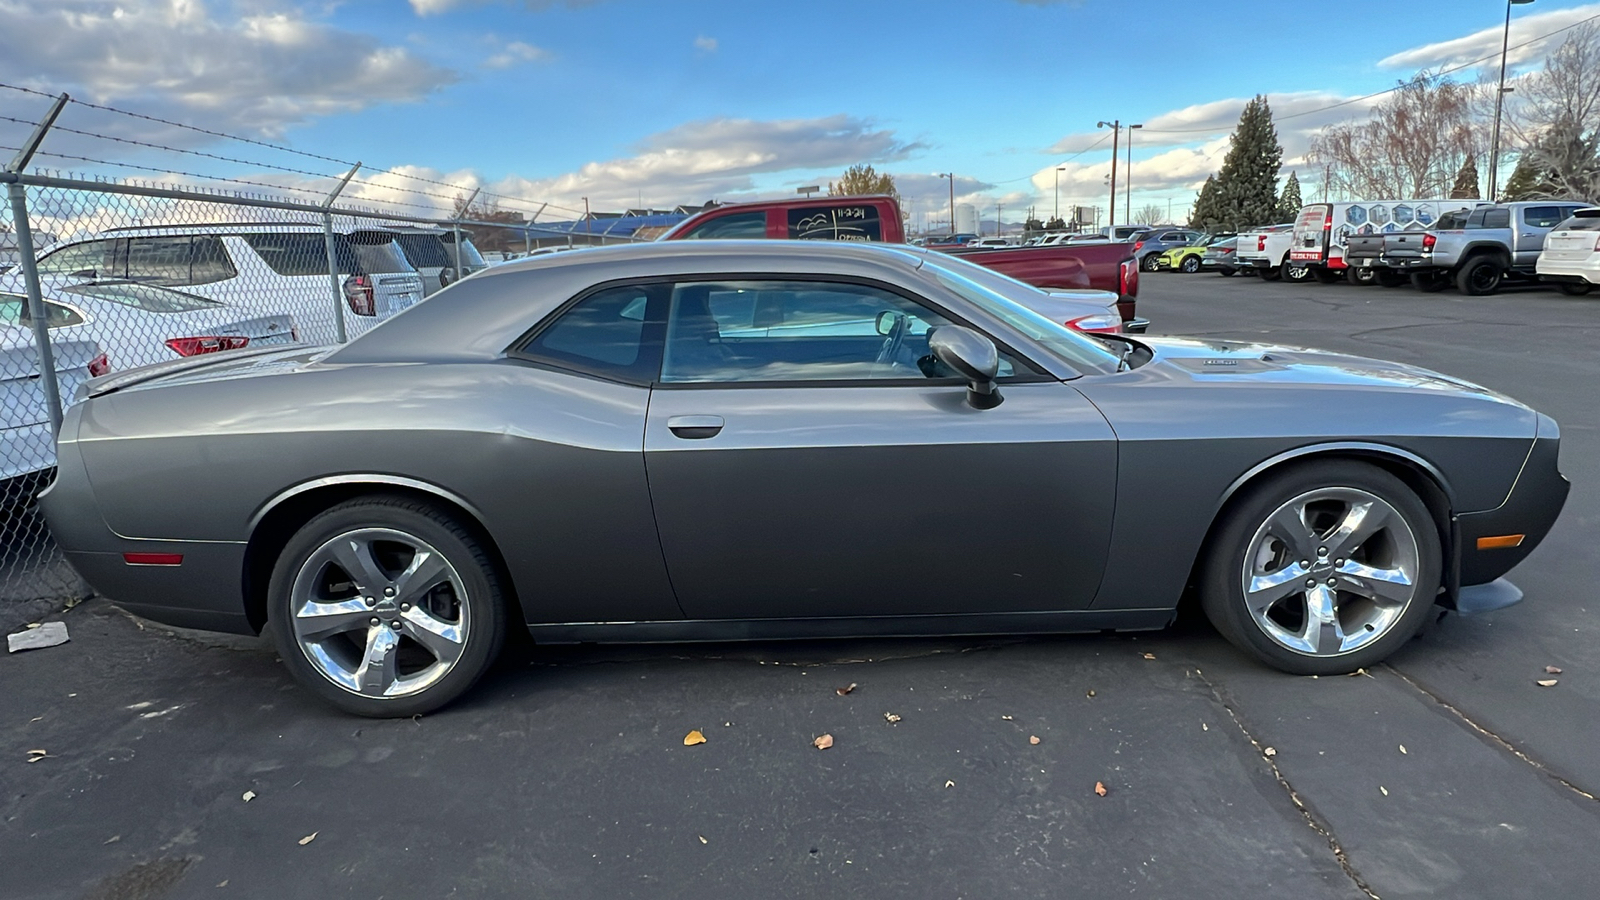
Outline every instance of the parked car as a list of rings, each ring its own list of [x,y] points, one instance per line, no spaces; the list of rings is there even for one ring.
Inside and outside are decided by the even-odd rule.
[[[1220,237],[1204,242],[1197,242],[1168,249],[1155,259],[1154,270],[1178,271],[1188,274],[1200,272],[1204,267],[1203,262],[1205,254],[1213,248],[1232,241],[1233,237]],[[1230,268],[1223,274],[1232,275],[1234,270]],[[1232,253],[1231,246],[1227,253]],[[1205,235],[1198,236],[1203,240]]]
[[[904,244],[903,218],[896,199],[885,194],[848,197],[824,197],[725,205],[693,215],[660,237],[661,241],[730,237],[799,240],[834,240]],[[951,253],[1046,290],[1088,288],[1117,292],[1125,321],[1135,320],[1139,273],[1130,244],[1107,242],[1102,236],[1095,245],[991,249],[959,247],[931,242],[926,246]]]
[[[1149,225],[1122,225],[1111,227],[1104,227],[1099,230],[1100,236],[1116,242],[1136,241],[1144,234],[1152,230]]]
[[[1309,281],[1313,278],[1312,270],[1303,265],[1296,264],[1288,258],[1294,239],[1294,223],[1287,223],[1258,228],[1239,234],[1235,246],[1235,257],[1238,268],[1258,274],[1264,281],[1285,280],[1294,283]]]
[[[422,281],[396,242],[351,236],[357,229],[345,225],[333,237],[342,297],[333,297],[323,227],[301,223],[146,226],[111,229],[93,238],[64,244],[39,257],[40,274],[78,281],[134,281],[168,287],[255,311],[292,314],[303,339],[317,344],[336,341],[336,313],[342,317],[347,337],[356,335],[423,299]]]
[[[1142,270],[1146,272],[1157,271],[1159,261],[1164,253],[1171,249],[1190,246],[1206,240],[1207,236],[1204,232],[1182,229],[1154,229],[1136,238],[1134,242],[1134,252]]]
[[[1219,236],[1204,247],[1200,260],[1201,271],[1215,271],[1226,277],[1231,277],[1240,271],[1237,255],[1237,247],[1241,239],[1241,236]]]
[[[970,248],[985,249],[1002,249],[1020,246],[1020,242],[1013,238],[997,237],[984,237],[970,241],[965,245]]]
[[[27,506],[46,482],[56,462],[55,445],[31,322],[19,314],[26,307],[18,304],[14,295],[0,294],[0,512]],[[52,318],[48,325],[53,332],[51,343],[59,388],[64,401],[70,401],[84,382],[109,371],[108,359],[98,344],[78,333],[78,322]]]
[[[1070,244],[1103,243],[1112,243],[1111,239],[1102,234],[1075,234],[1066,236],[1061,242]]]
[[[1565,294],[1577,296],[1589,293],[1595,284],[1600,284],[1600,208],[1582,208],[1573,212],[1571,216],[1557,225],[1546,237],[1544,248],[1536,262],[1536,271],[1540,280],[1553,283]]]
[[[382,244],[392,240],[398,244],[408,261],[422,279],[424,296],[428,296],[453,282],[488,267],[488,263],[472,243],[468,231],[462,230],[461,252],[462,258],[458,267],[455,257],[455,234],[453,229],[421,226],[385,226],[381,228],[365,228],[351,232],[351,240],[366,244]]]
[[[41,277],[42,298],[51,322],[74,326],[72,334],[98,343],[119,370],[178,358],[247,347],[281,346],[299,342],[292,317],[284,313],[261,315],[261,311],[145,283],[113,280],[79,283],[57,277]],[[20,275],[0,276],[0,321],[26,322],[26,290]]]
[[[1420,232],[1432,226],[1442,212],[1461,207],[1461,200],[1430,199],[1426,200],[1387,200],[1309,204],[1303,207],[1295,223],[1288,263],[1308,269],[1312,279],[1327,285],[1346,277],[1345,249],[1350,236],[1410,231]]]
[[[1480,204],[1459,215],[1441,217],[1437,226],[1420,235],[1384,236],[1375,254],[1370,244],[1357,248],[1351,278],[1354,283],[1371,283],[1384,269],[1405,274],[1421,290],[1439,290],[1453,282],[1464,295],[1477,296],[1494,294],[1505,280],[1535,280],[1536,267],[1547,234],[1582,208],[1581,204],[1544,201]],[[1355,273],[1367,273],[1368,277],[1359,279]]]
[[[1162,629],[1188,586],[1225,637],[1264,663],[1296,674],[1343,674],[1380,663],[1445,607],[1495,609],[1521,597],[1502,576],[1538,546],[1558,516],[1570,486],[1559,472],[1556,422],[1499,394],[1412,366],[1319,351],[1221,341],[1073,334],[984,285],[984,271],[948,254],[850,243],[677,241],[595,249],[496,266],[343,347],[215,354],[97,379],[65,416],[57,480],[40,501],[57,544],[98,592],[136,613],[173,625],[272,634],[285,669],[316,695],[357,715],[410,716],[438,708],[473,686],[516,627],[547,643]],[[745,316],[788,328],[814,323],[834,333],[724,340],[723,321]],[[848,335],[828,323],[861,321]]]

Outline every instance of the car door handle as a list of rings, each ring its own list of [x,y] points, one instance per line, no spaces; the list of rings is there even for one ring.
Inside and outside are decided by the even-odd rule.
[[[724,420],[721,416],[707,415],[670,416],[667,421],[667,426],[675,436],[685,439],[704,439],[716,436],[724,427]]]

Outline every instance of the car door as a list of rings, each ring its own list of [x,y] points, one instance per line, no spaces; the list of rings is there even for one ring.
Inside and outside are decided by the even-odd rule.
[[[745,279],[730,281],[678,281],[673,287],[662,371],[651,396],[644,441],[647,473],[663,551],[680,606],[689,619],[747,619],[977,614],[1087,608],[1098,586],[1109,537],[1116,459],[1114,435],[1100,413],[1070,386],[1035,372],[1022,358],[1002,353],[1001,405],[981,411],[967,404],[965,384],[946,375],[928,354],[928,333],[952,320],[929,303],[884,285],[841,281]]]

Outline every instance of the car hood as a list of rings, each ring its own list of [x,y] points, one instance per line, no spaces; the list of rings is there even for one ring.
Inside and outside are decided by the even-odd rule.
[[[1322,350],[1272,344],[1173,337],[1139,338],[1155,355],[1144,368],[1154,366],[1175,377],[1207,382],[1239,381],[1255,384],[1281,383],[1287,385],[1389,388],[1470,395],[1527,409],[1521,402],[1473,383],[1416,366]]]

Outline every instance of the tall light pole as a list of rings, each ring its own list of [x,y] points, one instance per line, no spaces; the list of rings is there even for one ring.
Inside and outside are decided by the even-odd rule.
[[[1132,223],[1133,213],[1131,202],[1132,160],[1133,130],[1145,127],[1141,124],[1130,124],[1127,128],[1129,135],[1129,141],[1127,147],[1127,169],[1124,180],[1126,193],[1125,198],[1125,213],[1129,219],[1131,224],[1152,224],[1150,223]]]
[[[1097,128],[1106,127],[1112,127],[1114,139],[1110,188],[1110,204],[1107,219],[1108,236],[1115,236],[1110,233],[1115,227],[1115,198],[1117,186],[1116,175],[1121,124],[1119,119],[1111,122],[1101,121],[1097,123]]]
[[[949,204],[950,218],[949,222],[951,235],[956,234],[956,226],[954,220],[954,177],[953,173],[938,173],[940,178],[944,178],[949,180],[950,198]]]
[[[1526,5],[1535,0],[1507,0],[1506,16],[1500,65],[1499,84],[1497,92],[1489,168],[1489,190],[1486,199],[1493,203],[1496,199],[1498,187],[1498,172],[1501,124],[1504,96],[1507,91],[1505,83],[1507,60],[1509,45],[1509,30],[1513,5]]]
[[[1054,189],[1055,199],[1055,219],[1060,221],[1059,194],[1059,174],[1066,167],[1056,167],[1054,171],[1055,183]]]

